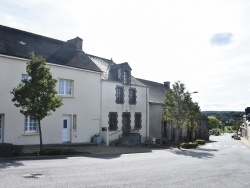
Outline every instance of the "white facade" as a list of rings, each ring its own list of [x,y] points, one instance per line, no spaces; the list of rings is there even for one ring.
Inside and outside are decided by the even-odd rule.
[[[71,84],[71,93],[69,96],[65,95],[57,95],[63,98],[63,105],[54,112],[53,112],[51,116],[46,117],[41,121],[42,135],[44,144],[58,144],[64,142],[77,143],[90,142],[93,135],[102,133],[101,132],[101,73],[97,72],[57,65],[47,63],[54,78],[58,80],[57,87],[56,89],[59,91],[59,79],[68,80]],[[30,131],[30,132],[25,131],[25,117],[19,111],[20,109],[16,108],[11,100],[12,100],[13,95],[9,92],[20,83],[23,74],[26,74],[26,62],[29,60],[5,56],[0,55],[0,62],[1,67],[0,72],[0,122],[0,142],[11,143],[19,145],[35,144],[39,144],[39,133]]]
[[[131,132],[140,133],[141,137],[141,142],[145,142],[149,133],[149,125],[148,102],[148,89],[146,86],[130,85],[123,85],[119,82],[105,81],[104,79],[102,82],[102,127],[106,127],[106,131],[102,131],[102,137],[104,142],[108,144],[113,141],[118,139],[123,133],[122,126],[123,128],[123,113],[130,114],[130,120]],[[117,113],[117,119],[118,123],[117,124],[118,127],[116,131],[109,130],[109,112]],[[120,86],[124,88],[124,104],[116,104],[116,86]],[[136,104],[129,104],[129,89],[131,88],[136,89]],[[135,113],[141,113],[141,128],[137,130],[134,130],[135,124]]]

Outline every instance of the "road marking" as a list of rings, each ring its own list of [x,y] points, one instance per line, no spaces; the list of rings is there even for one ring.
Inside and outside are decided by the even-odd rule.
[[[236,147],[234,148],[238,147],[234,145],[231,147]]]
[[[214,145],[218,147],[221,145]]]
[[[247,147],[244,146],[242,146],[240,147],[245,149]]]
[[[228,145],[224,145],[224,147],[228,147]]]
[[[210,144],[206,146],[210,147],[213,145]]]

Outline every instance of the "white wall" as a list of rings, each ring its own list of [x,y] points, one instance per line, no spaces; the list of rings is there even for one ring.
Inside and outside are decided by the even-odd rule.
[[[74,133],[72,129],[72,118],[71,121],[71,143],[90,142],[93,135],[100,132],[100,117],[101,95],[101,74],[99,73],[57,66],[49,64],[53,76],[56,80],[60,78],[73,80],[74,84],[73,93],[74,91],[73,97],[63,98],[63,105],[49,116],[44,118],[41,122],[42,126],[43,142],[45,144],[62,143],[62,115],[70,115],[77,114],[77,129]],[[13,102],[11,102],[12,96],[9,92],[21,82],[21,75],[26,73],[26,60],[15,59],[6,57],[0,57],[0,108],[0,114],[4,114],[4,142],[23,145],[24,144],[39,144],[39,134],[24,134],[24,116],[20,114],[19,109],[15,107]]]

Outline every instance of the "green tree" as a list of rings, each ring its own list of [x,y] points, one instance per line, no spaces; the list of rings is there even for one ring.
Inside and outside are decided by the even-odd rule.
[[[201,116],[201,111],[199,106],[198,103],[192,101],[191,97],[188,106],[186,118],[186,122],[184,127],[187,129],[188,142],[193,141],[193,133],[197,128],[199,120],[199,119]]]
[[[40,140],[40,152],[42,152],[42,148],[43,146],[42,141],[41,120],[47,116],[51,115],[53,110],[54,111],[62,105],[62,99],[56,97],[57,92],[55,88],[56,86],[57,80],[53,78],[49,68],[47,67],[44,59],[40,56],[36,56],[32,53],[30,56],[30,60],[27,64],[26,71],[30,79],[26,79],[21,82],[18,86],[14,88],[11,92],[13,95],[12,101],[16,107],[21,108],[19,112],[26,116],[30,115],[29,116],[36,119],[38,123],[39,132]]]
[[[237,133],[238,132],[240,128],[241,124],[242,126],[243,121],[241,120],[237,120],[239,121],[234,122],[233,127],[234,131],[235,129]]]
[[[218,129],[220,125],[220,121],[214,116],[208,116],[209,122],[208,121],[209,125],[209,129]]]
[[[181,130],[184,126],[185,122],[186,124],[187,118],[188,106],[190,102],[190,93],[186,92],[185,89],[186,89],[184,84],[179,81],[177,81],[172,85],[172,89],[171,89],[166,92],[165,99],[164,111],[163,120],[171,122],[173,125],[177,130],[177,143],[179,148],[179,139],[181,131]]]

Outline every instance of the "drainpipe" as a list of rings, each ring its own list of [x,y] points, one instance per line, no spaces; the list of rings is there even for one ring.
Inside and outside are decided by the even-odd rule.
[[[106,131],[107,135],[106,146],[109,146],[109,133],[108,126]]]
[[[149,114],[148,104],[149,100],[148,102],[148,87],[146,87],[146,142],[148,139],[148,112]]]

